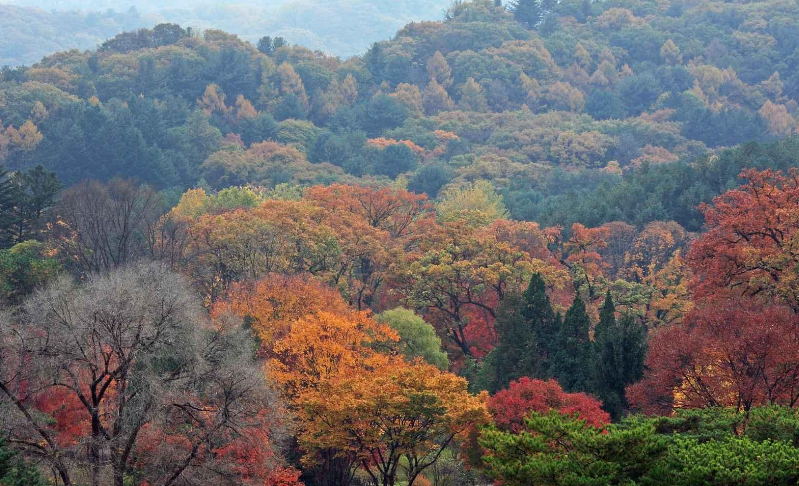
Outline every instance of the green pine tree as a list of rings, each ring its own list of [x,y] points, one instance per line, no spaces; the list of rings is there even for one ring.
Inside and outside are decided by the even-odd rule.
[[[5,486],[45,486],[46,482],[41,478],[37,470],[23,461],[16,452],[7,447],[4,441],[0,440],[0,485]]]
[[[538,350],[537,339],[535,330],[524,314],[525,302],[521,296],[515,295],[509,295],[498,310],[495,328],[500,337],[497,345],[486,362],[494,366],[489,380],[491,384],[488,389],[492,394],[506,387],[510,382],[525,376],[540,376],[542,369],[541,357]]]
[[[647,348],[646,328],[632,314],[624,314],[618,322],[615,317],[615,307],[609,291],[600,313],[600,321],[595,330],[595,363],[593,368],[596,372],[594,390],[603,403],[603,408],[616,420],[625,414],[629,407],[625,394],[625,387],[643,378],[644,364]]]
[[[44,213],[55,204],[57,195],[63,187],[56,177],[54,172],[46,171],[40,164],[37,167],[26,172],[18,172],[12,175],[9,179],[13,204],[7,214],[10,224],[4,228],[4,237],[14,244],[20,243],[30,239],[38,239]]]
[[[561,385],[567,392],[581,392],[590,391],[593,380],[591,369],[593,363],[592,354],[592,346],[589,335],[590,329],[590,321],[584,301],[577,294],[572,305],[566,314],[558,336],[558,344],[550,363],[550,373]]]

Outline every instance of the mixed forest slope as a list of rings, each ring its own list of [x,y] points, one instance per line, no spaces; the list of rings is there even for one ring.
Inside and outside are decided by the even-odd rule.
[[[559,2],[533,30],[493,2],[455,3],[443,22],[410,23],[390,40],[376,43],[363,56],[345,60],[266,39],[257,47],[223,31],[207,30],[200,36],[173,25],[118,35],[94,51],[57,53],[28,68],[3,70],[0,84],[0,116],[7,131],[1,155],[11,170],[41,163],[69,184],[85,177],[136,176],[161,188],[185,188],[200,184],[217,189],[230,185],[304,184],[355,181],[385,185],[394,180],[434,197],[442,187],[488,180],[503,194],[513,217],[563,224],[575,220],[601,222],[616,219],[676,219],[667,207],[649,217],[627,207],[613,189],[623,183],[649,184],[675,185],[675,177],[699,186],[683,196],[684,211],[735,183],[734,172],[723,171],[725,179],[702,183],[679,162],[701,158],[724,147],[787,136],[795,132],[799,90],[799,8],[795,2],[656,2],[655,1]],[[577,190],[604,214],[568,215],[562,199]],[[680,221],[696,229],[698,212]],[[646,188],[651,197],[675,188]],[[597,206],[596,198],[610,200]]]

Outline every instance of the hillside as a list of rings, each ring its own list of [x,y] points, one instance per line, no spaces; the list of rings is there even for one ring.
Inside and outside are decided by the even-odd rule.
[[[672,193],[679,161],[689,162],[725,147],[783,137],[795,131],[799,91],[799,14],[796,2],[772,1],[741,4],[710,2],[669,4],[654,1],[560,2],[533,31],[492,2],[457,3],[448,12],[446,22],[409,23],[390,40],[377,43],[361,57],[341,61],[298,46],[255,45],[215,29],[199,34],[170,25],[115,37],[95,51],[52,55],[29,69],[3,71],[0,87],[0,118],[15,131],[30,130],[29,138],[7,135],[3,155],[10,170],[42,163],[69,184],[87,177],[137,176],[161,188],[209,187],[248,184],[263,186],[359,181],[370,184],[401,184],[434,197],[441,188],[486,180],[502,193],[513,217],[567,225],[577,219],[598,224],[622,217],[637,225],[666,217],[696,229],[700,219],[693,206],[736,183],[736,174],[723,167],[724,180],[704,181],[702,174],[686,179],[697,183],[678,199],[683,209],[663,209],[659,215],[626,207],[611,189],[655,172],[651,195]],[[596,198],[588,208],[578,208],[567,201],[576,193]]]
[[[372,43],[389,37],[406,24],[415,20],[439,19],[448,4],[446,0],[424,2],[416,0],[387,1],[381,0],[331,0],[317,1],[289,0],[216,2],[210,1],[177,1],[157,2],[128,0],[99,2],[77,1],[20,1],[0,2],[0,65],[30,65],[46,56],[62,50],[77,49],[81,50],[94,49],[105,40],[124,31],[153,26],[160,23],[175,23],[198,30],[222,29],[254,43],[264,35],[280,36],[292,43],[339,56],[350,56],[363,53]]]

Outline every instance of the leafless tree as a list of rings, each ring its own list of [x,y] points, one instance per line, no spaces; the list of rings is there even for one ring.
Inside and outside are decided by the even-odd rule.
[[[138,263],[90,277],[81,286],[66,278],[32,296],[15,316],[4,315],[0,324],[0,423],[12,444],[51,467],[65,486],[81,482],[121,485],[134,468],[153,485],[240,484],[233,469],[214,452],[235,441],[255,437],[267,428],[272,442],[281,434],[269,426],[281,423],[282,408],[254,357],[255,344],[250,333],[234,321],[210,323],[185,277],[173,272],[163,263]],[[57,402],[62,421],[42,412],[42,404]]]
[[[115,179],[107,183],[86,181],[65,191],[54,213],[56,219],[52,226],[54,243],[66,261],[80,273],[86,274],[101,271],[105,271],[152,254],[153,233],[163,214],[163,205],[158,194],[150,187],[132,180]]]

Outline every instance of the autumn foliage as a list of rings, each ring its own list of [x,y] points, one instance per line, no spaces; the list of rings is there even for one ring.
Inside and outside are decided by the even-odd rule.
[[[555,410],[565,415],[576,415],[590,425],[599,427],[610,422],[610,416],[601,409],[601,403],[594,398],[584,393],[567,393],[553,380],[545,381],[523,377],[517,381],[511,382],[508,388],[497,393],[488,400],[488,408],[494,418],[494,422],[500,429],[518,432],[523,428],[525,418],[531,411],[546,415],[551,410]]]

